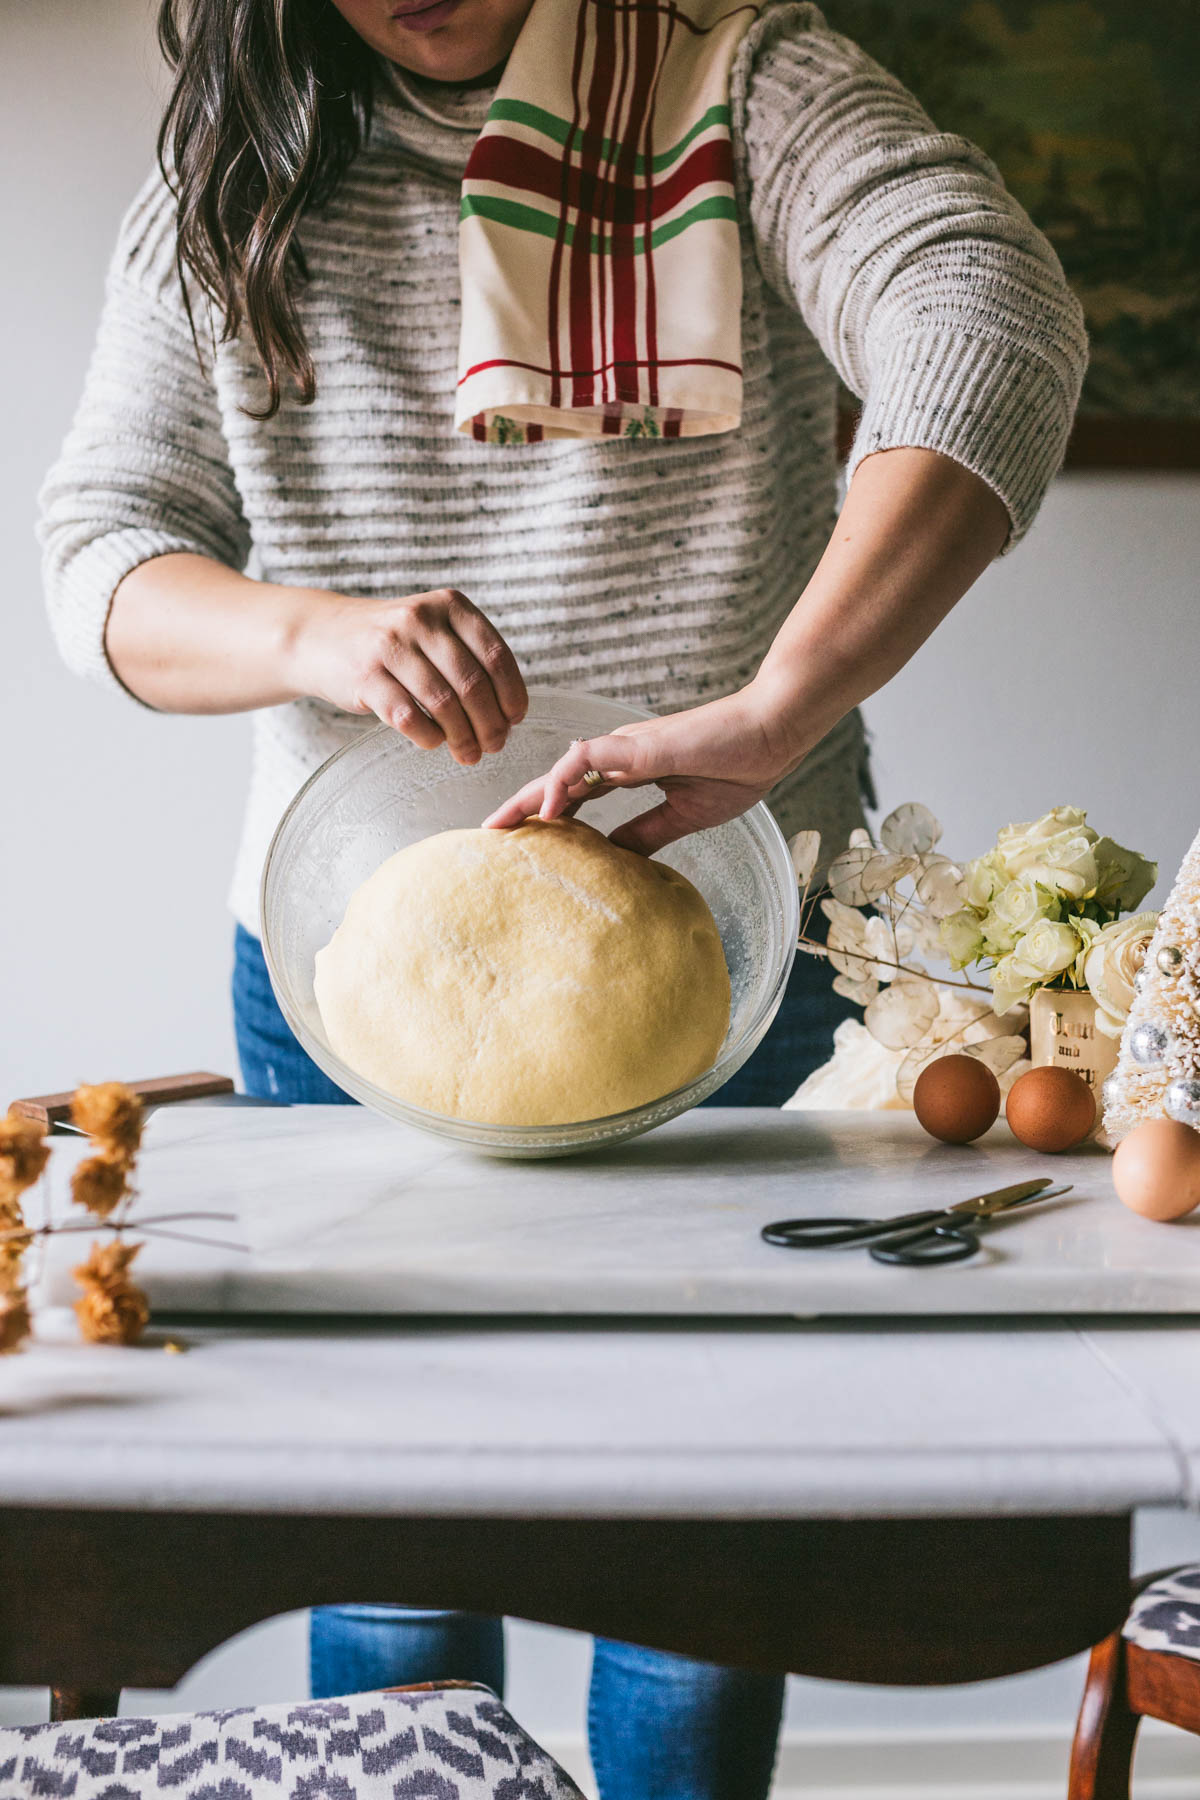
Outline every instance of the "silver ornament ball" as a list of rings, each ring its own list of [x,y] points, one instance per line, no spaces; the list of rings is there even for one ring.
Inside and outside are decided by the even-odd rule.
[[[1113,1073],[1103,1083],[1101,1089],[1101,1097],[1103,1108],[1107,1110],[1113,1107],[1120,1101],[1120,1086],[1117,1075]]]
[[[1167,1089],[1164,1099],[1164,1107],[1168,1116],[1175,1121],[1200,1129],[1200,1080],[1189,1078],[1181,1078],[1172,1082]]]
[[[1139,968],[1133,978],[1132,986],[1135,994],[1140,996],[1144,991],[1148,978],[1148,972],[1143,968]]]
[[[1156,960],[1158,969],[1165,975],[1169,975],[1175,972],[1182,964],[1184,959],[1182,950],[1177,945],[1163,945],[1157,953]]]
[[[1165,1059],[1170,1044],[1170,1035],[1166,1028],[1148,1019],[1136,1025],[1131,1032],[1129,1040],[1129,1051],[1135,1063],[1144,1068],[1158,1067]]]

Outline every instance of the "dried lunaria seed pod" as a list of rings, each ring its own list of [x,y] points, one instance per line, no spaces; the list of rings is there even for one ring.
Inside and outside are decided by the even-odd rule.
[[[7,1293],[0,1291],[0,1355],[11,1353],[21,1347],[31,1334],[32,1324],[26,1296],[23,1289],[16,1288]]]
[[[76,1281],[85,1289],[75,1308],[81,1334],[86,1341],[94,1343],[129,1345],[138,1342],[149,1319],[149,1307],[145,1294],[129,1278],[129,1268],[141,1248],[140,1244],[126,1244],[118,1239],[106,1244],[93,1243],[88,1261],[73,1271]]]
[[[808,887],[815,873],[820,856],[821,838],[819,831],[809,829],[798,832],[789,842],[789,850],[799,886],[804,890]]]
[[[113,1160],[101,1154],[85,1160],[78,1165],[71,1177],[72,1200],[102,1219],[108,1218],[129,1191],[128,1175],[130,1164],[124,1160]]]
[[[0,1293],[8,1292],[17,1282],[20,1262],[32,1241],[32,1233],[26,1229],[24,1219],[19,1206],[15,1204],[7,1206],[0,1204]]]
[[[892,1050],[910,1049],[920,1044],[939,1014],[939,995],[931,982],[905,974],[872,998],[866,1009],[863,1022],[877,1042]]]
[[[144,1119],[142,1103],[132,1089],[119,1081],[91,1085],[81,1085],[76,1091],[71,1104],[72,1122],[99,1144],[113,1162],[123,1158],[131,1163],[139,1149]]]
[[[919,803],[906,803],[893,810],[882,822],[879,833],[881,842],[888,850],[904,855],[921,855],[931,852],[942,836],[942,825],[928,808]]]
[[[45,1141],[45,1128],[40,1122],[11,1114],[0,1120],[0,1201],[15,1201],[18,1195],[34,1184],[41,1175],[50,1154],[50,1147]]]

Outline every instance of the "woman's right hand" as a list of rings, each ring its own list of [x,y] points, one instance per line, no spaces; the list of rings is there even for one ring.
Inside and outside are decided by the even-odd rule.
[[[524,717],[529,702],[524,681],[512,652],[491,623],[467,597],[454,590],[442,589],[397,599],[371,600],[313,591],[308,596],[293,630],[290,659],[295,690],[356,714],[372,713],[423,749],[445,744],[458,764],[477,763],[482,754],[502,750],[511,727]]]

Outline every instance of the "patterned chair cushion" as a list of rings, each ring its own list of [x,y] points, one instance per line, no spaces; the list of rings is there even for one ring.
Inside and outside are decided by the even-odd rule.
[[[0,1800],[249,1800],[584,1800],[579,1790],[558,1765],[520,1727],[490,1690],[467,1683],[350,1696],[344,1699],[158,1717],[69,1722],[0,1729]]]
[[[1123,1630],[1123,1637],[1145,1650],[1164,1651],[1200,1661],[1200,1566],[1192,1565],[1178,1569],[1152,1583],[1142,1591],[1135,1601]]]

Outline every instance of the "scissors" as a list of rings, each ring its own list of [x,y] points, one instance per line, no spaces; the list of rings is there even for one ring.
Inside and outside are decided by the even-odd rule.
[[[1070,1192],[1070,1184],[1054,1187],[1051,1178],[1028,1181],[970,1198],[949,1207],[914,1212],[889,1219],[859,1219],[840,1217],[810,1217],[777,1221],[762,1228],[761,1236],[766,1243],[794,1249],[816,1249],[863,1244],[876,1262],[905,1266],[933,1266],[965,1260],[979,1251],[979,1229],[993,1216]]]

